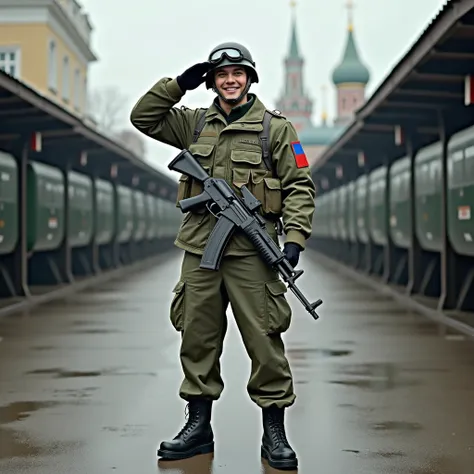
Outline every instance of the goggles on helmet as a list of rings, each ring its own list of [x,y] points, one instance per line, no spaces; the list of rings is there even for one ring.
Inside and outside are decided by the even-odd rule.
[[[211,54],[209,58],[209,62],[213,64],[217,64],[222,60],[224,56],[231,61],[238,61],[244,58],[240,50],[233,48],[226,48],[217,51]]]

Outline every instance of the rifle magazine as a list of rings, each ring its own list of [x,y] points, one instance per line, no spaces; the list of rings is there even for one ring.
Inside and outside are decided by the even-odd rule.
[[[224,216],[221,216],[214,227],[210,235],[201,260],[200,268],[217,271],[219,269],[221,260],[227,245],[235,229],[235,224]]]

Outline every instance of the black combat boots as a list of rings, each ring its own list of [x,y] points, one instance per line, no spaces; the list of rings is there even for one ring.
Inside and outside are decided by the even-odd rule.
[[[159,457],[172,460],[184,459],[199,454],[204,454],[214,452],[214,437],[210,422],[211,421],[212,401],[201,399],[195,399],[188,403],[189,414],[187,422],[173,440],[162,442],[157,453]]]
[[[296,469],[298,465],[297,458],[286,437],[284,422],[284,408],[278,408],[274,405],[269,408],[262,409],[263,419],[263,432],[261,452],[261,456],[268,460],[269,465],[276,469],[285,470]]]

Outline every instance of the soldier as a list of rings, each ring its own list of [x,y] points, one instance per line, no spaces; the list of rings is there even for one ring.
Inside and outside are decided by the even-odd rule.
[[[188,402],[189,416],[185,425],[173,440],[162,442],[157,455],[169,459],[180,459],[214,451],[214,437],[210,422],[213,401],[218,400],[224,387],[220,372],[220,359],[227,327],[226,308],[230,304],[252,365],[247,391],[252,401],[262,409],[263,429],[261,453],[274,468],[296,468],[297,458],[286,437],[284,423],[284,410],[295,402],[292,374],[284,350],[282,335],[289,327],[292,313],[285,296],[286,286],[276,273],[265,264],[245,235],[236,233],[228,244],[219,270],[215,272],[199,268],[201,255],[217,218],[205,209],[184,216],[174,245],[184,250],[180,279],[174,289],[169,317],[175,329],[181,333],[180,357],[184,376],[178,395]],[[266,221],[266,228],[277,244],[281,216],[286,237],[284,252],[291,265],[296,266],[311,232],[315,192],[307,161],[293,125],[281,115],[269,112],[255,94],[249,93],[250,85],[259,81],[255,64],[249,51],[239,43],[225,43],[218,46],[210,53],[208,61],[194,65],[175,78],[162,78],[140,99],[131,112],[131,121],[138,130],[150,137],[180,149],[189,149],[210,176],[225,179],[237,193],[243,184],[262,202],[262,214]],[[198,88],[203,82],[218,95],[209,109],[174,108],[186,92]],[[202,185],[183,174],[178,183],[178,201],[202,193]]]

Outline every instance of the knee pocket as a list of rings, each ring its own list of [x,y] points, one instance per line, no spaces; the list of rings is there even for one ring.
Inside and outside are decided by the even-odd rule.
[[[280,280],[273,281],[265,282],[265,330],[268,335],[286,332],[290,325],[292,314],[291,308],[288,303],[285,296],[287,289],[286,285]]]
[[[185,282],[180,280],[176,285],[173,290],[174,295],[171,303],[170,312],[170,319],[173,326],[177,331],[182,332],[184,329],[185,302]]]

